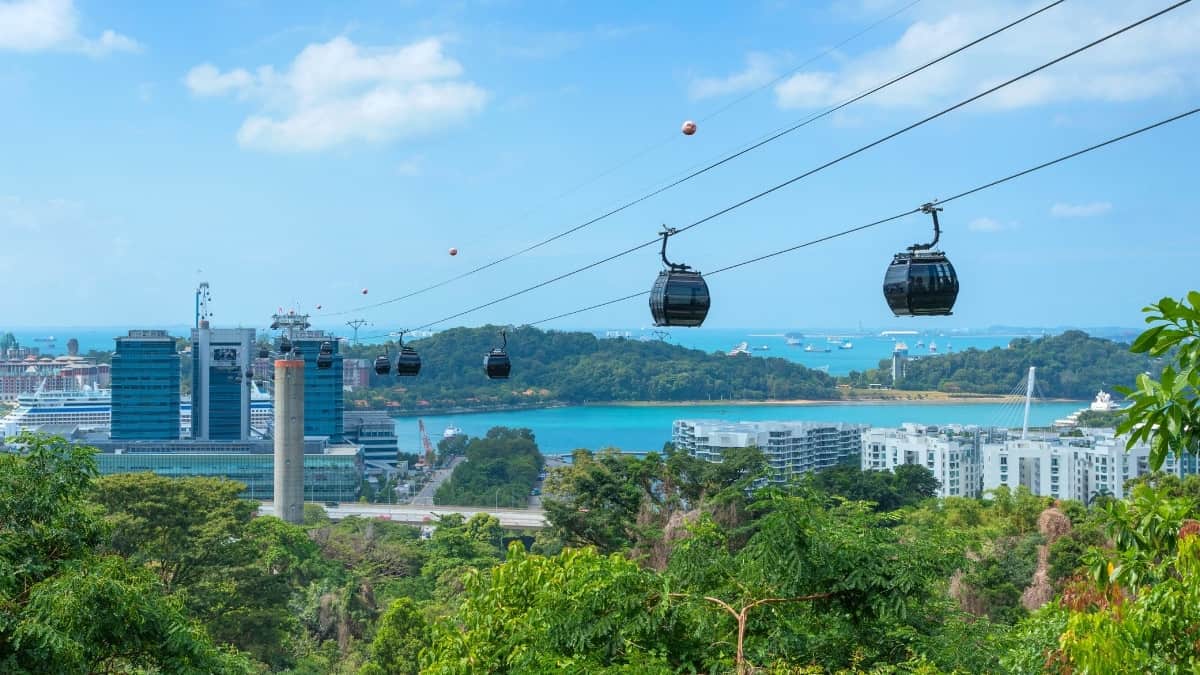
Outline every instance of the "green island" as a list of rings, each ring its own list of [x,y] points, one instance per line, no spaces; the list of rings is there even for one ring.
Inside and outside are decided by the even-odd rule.
[[[1073,331],[1034,340],[1016,338],[1009,347],[962,352],[908,361],[906,377],[889,391],[871,385],[892,387],[890,361],[881,362],[880,368],[836,378],[782,358],[732,358],[657,341],[601,339],[589,333],[549,331],[523,326],[510,334],[510,352],[520,357],[510,381],[484,381],[479,374],[479,360],[494,344],[499,327],[476,328],[453,328],[410,343],[422,356],[421,376],[404,380],[371,374],[370,386],[346,394],[347,408],[385,409],[398,414],[444,410],[521,408],[592,403],[730,401],[820,401],[884,399],[939,400],[1008,395],[1022,385],[1028,366],[1038,366],[1038,391],[1048,398],[1090,400],[1098,390],[1132,385],[1137,375],[1155,367],[1151,356],[1131,353],[1127,345]],[[382,352],[396,353],[395,342],[384,345],[346,345],[342,352],[348,357],[372,360]]]

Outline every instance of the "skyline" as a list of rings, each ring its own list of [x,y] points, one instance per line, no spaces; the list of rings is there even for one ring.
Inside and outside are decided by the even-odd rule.
[[[213,284],[214,325],[264,326],[278,306],[362,315],[382,327],[415,326],[501,296],[653,237],[661,226],[688,224],[1169,4],[1145,2],[1065,3],[979,47],[679,187],[530,254],[387,308],[358,312],[353,309],[436,283],[580,223],[779,127],[793,123],[1024,14],[1039,5],[1005,1],[964,8],[948,2],[837,1],[818,7],[776,2],[688,11],[624,4],[588,7],[510,2],[337,6],[300,3],[281,13],[259,3],[221,3],[212,9],[40,0],[0,1],[1,136],[11,161],[0,164],[0,263],[6,287],[0,294],[0,327],[190,325],[192,288],[203,279]],[[710,279],[714,304],[705,328],[863,325],[920,330],[993,326],[1138,326],[1144,304],[1191,291],[1200,235],[1192,225],[1195,197],[1181,190],[1200,132],[1193,117],[946,207],[943,243],[963,282],[954,317],[915,320],[891,318],[878,288],[892,253],[929,235],[928,219],[917,216]],[[1189,5],[1032,78],[672,240],[669,256],[706,271],[911,208],[1192,108],[1200,79],[1200,12]],[[522,324],[648,288],[661,264],[649,249],[444,325]],[[644,297],[549,324],[542,328],[634,327],[651,323]],[[809,59],[883,19],[881,23],[822,59]],[[677,132],[685,118],[701,123],[692,138]]]

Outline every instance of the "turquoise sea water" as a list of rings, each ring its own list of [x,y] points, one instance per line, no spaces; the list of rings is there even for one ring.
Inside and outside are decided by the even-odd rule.
[[[568,452],[577,448],[595,449],[611,446],[630,451],[660,450],[670,438],[673,421],[677,419],[718,419],[732,422],[774,420],[866,423],[875,426],[897,426],[904,422],[931,424],[966,424],[1020,426],[1023,409],[1020,401],[1004,404],[874,404],[783,406],[752,405],[740,406],[676,406],[654,407],[592,406],[517,411],[425,416],[424,421],[435,445],[447,426],[455,425],[471,436],[480,436],[493,426],[525,427],[532,429],[542,452],[549,454]],[[1031,425],[1043,426],[1087,405],[1082,402],[1035,403],[1031,411]],[[420,446],[417,417],[396,418],[397,433],[401,450],[415,452]]]

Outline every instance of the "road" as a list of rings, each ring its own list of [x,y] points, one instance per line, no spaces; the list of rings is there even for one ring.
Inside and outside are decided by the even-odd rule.
[[[462,456],[454,456],[447,468],[435,470],[431,481],[412,499],[411,506],[433,506],[433,496],[438,488],[451,474],[456,466],[467,459]]]
[[[540,509],[500,509],[473,507],[435,506],[413,506],[377,504],[343,503],[335,507],[324,506],[326,512],[334,521],[351,516],[385,519],[415,525],[431,523],[443,514],[458,513],[468,519],[477,513],[487,513],[497,517],[503,527],[537,529],[544,527],[546,523],[544,512]],[[263,502],[258,512],[262,515],[274,515],[273,502]]]

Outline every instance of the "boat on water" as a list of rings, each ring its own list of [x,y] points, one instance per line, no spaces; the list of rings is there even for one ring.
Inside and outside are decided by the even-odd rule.
[[[754,348],[756,349],[754,350],[761,351],[766,351],[770,349],[769,345],[762,345]]]
[[[804,351],[814,353],[827,353],[833,351],[828,347],[817,347],[811,344],[805,346]]]
[[[796,337],[788,336],[785,341],[788,346],[798,346],[802,344],[802,340]]]
[[[725,355],[733,357],[744,356],[752,356],[747,342],[741,342]]]
[[[452,425],[448,425],[444,430],[443,435],[443,439],[448,439],[463,435],[463,432],[461,428]]]
[[[933,353],[937,353],[938,349],[937,345],[935,341],[931,341],[928,346],[928,350],[931,354]]]
[[[849,340],[845,340],[839,345],[839,349],[846,350],[853,349],[853,343]]]
[[[920,340],[918,340],[916,344],[917,349],[923,348],[926,346],[924,342]]]

